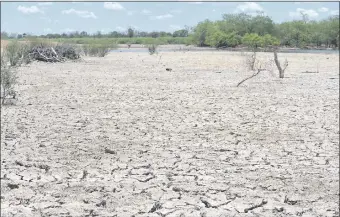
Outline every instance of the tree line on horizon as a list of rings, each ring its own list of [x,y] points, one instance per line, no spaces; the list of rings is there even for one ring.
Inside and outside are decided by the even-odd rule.
[[[22,38],[26,36],[55,39],[64,38],[133,38],[137,37],[146,38],[156,38],[169,37],[190,38],[190,43],[199,46],[207,46],[219,48],[224,47],[235,47],[240,45],[244,45],[255,48],[260,47],[264,47],[272,45],[278,46],[299,47],[314,46],[318,47],[322,46],[330,48],[334,48],[339,47],[339,15],[334,15],[320,21],[310,20],[307,14],[301,14],[302,19],[298,20],[288,21],[280,23],[275,23],[270,17],[260,13],[254,16],[243,13],[237,14],[224,14],[221,20],[214,21],[206,20],[200,22],[195,26],[191,28],[187,27],[173,32],[157,31],[150,32],[142,31],[138,31],[130,27],[126,32],[121,32],[115,31],[105,34],[99,31],[91,35],[85,31],[57,34],[49,34],[37,36],[22,34],[17,35],[1,32],[1,39],[12,38]]]

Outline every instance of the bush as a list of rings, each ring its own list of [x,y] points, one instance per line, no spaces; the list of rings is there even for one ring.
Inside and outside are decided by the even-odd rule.
[[[110,51],[110,50],[115,48],[118,46],[115,44],[101,43],[103,44],[89,44],[83,45],[83,51],[86,56],[90,56],[103,57],[107,55]]]
[[[158,45],[156,44],[150,44],[152,45],[148,45],[148,50],[150,55],[154,55],[153,54],[157,53],[157,49]]]
[[[5,103],[5,99],[11,96],[15,99],[16,93],[14,89],[14,86],[17,82],[17,78],[15,69],[8,67],[5,61],[3,56],[1,56],[1,79],[1,99],[2,97],[1,103],[3,104]]]
[[[8,59],[11,66],[15,66],[20,65],[22,57],[23,51],[21,46],[19,42],[17,41],[12,41],[6,46],[4,54],[5,54]]]
[[[252,33],[250,34],[246,33],[243,37],[242,39],[242,43],[247,46],[253,49],[255,49],[259,47],[261,45],[262,41],[261,37],[257,34],[256,33]]]
[[[207,33],[210,32],[214,32],[210,30],[213,29],[214,29],[212,25],[214,24],[210,21],[208,20],[205,20],[205,21],[198,23],[193,32],[192,36],[194,44],[201,47],[207,45],[207,44],[206,40],[209,34]]]
[[[246,56],[245,63],[247,68],[250,70],[254,71],[255,69],[256,64],[258,64],[258,61],[256,57],[256,52],[251,53],[253,54],[247,55]]]
[[[267,34],[262,37],[261,38],[261,46],[263,47],[267,47],[272,45],[276,46],[280,45],[280,41],[276,38],[268,34]]]

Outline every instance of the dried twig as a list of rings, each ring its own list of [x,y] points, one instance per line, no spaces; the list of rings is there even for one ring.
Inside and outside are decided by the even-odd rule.
[[[238,87],[244,82],[256,76],[262,71],[264,71],[264,69],[258,69],[258,71],[251,76],[247,78],[242,80],[242,81],[237,84],[237,88]]]
[[[161,53],[158,63],[159,64],[162,57],[162,55]]]
[[[105,153],[113,154],[117,154],[117,152],[113,150],[111,150],[107,148],[105,148]]]
[[[243,211],[246,213],[251,210],[261,207],[266,204],[267,204],[267,201],[265,200],[261,200],[263,201],[259,204],[254,205],[249,208],[247,208]]]
[[[162,208],[162,204],[160,202],[156,201],[155,203],[148,213],[153,213],[157,210],[161,209]]]

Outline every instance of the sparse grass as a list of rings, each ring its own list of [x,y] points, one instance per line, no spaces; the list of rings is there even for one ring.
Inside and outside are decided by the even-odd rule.
[[[23,52],[22,45],[17,41],[11,41],[5,48],[4,54],[7,58],[11,66],[15,66],[20,65],[21,60]]]
[[[257,62],[256,56],[256,52],[251,53],[253,54],[244,55],[246,56],[245,62],[246,66],[249,70],[253,71],[255,70],[255,66]]]
[[[147,46],[148,48],[149,53],[150,55],[157,54],[157,49],[158,45],[156,44],[151,44]]]
[[[2,97],[1,103],[5,105],[5,101],[9,96],[13,96],[11,97],[15,98],[16,94],[14,87],[17,82],[17,77],[15,68],[11,67],[10,68],[6,62],[5,56],[2,53],[1,58],[1,83],[1,99]]]
[[[160,45],[173,44],[184,44],[188,45],[191,44],[191,40],[193,40],[189,37],[161,37],[157,38],[145,37],[135,37],[133,38],[71,38],[53,39],[50,40],[57,42],[62,42],[80,44],[152,44],[156,43]]]
[[[39,45],[46,47],[52,47],[56,45],[57,43],[52,40],[48,39],[38,38],[26,38],[25,41],[27,45],[28,43],[30,47],[32,47],[41,46]]]
[[[110,51],[111,50],[117,48],[117,45],[113,43],[100,43],[98,44],[86,44],[82,46],[84,55],[87,56],[92,56],[103,57],[107,55]]]

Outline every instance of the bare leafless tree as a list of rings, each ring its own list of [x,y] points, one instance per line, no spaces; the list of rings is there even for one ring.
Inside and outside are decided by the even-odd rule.
[[[274,60],[277,67],[279,71],[279,76],[280,78],[284,78],[284,74],[287,67],[288,67],[288,62],[286,58],[283,66],[283,68],[282,68],[278,59],[277,52],[278,51],[274,50]]]

